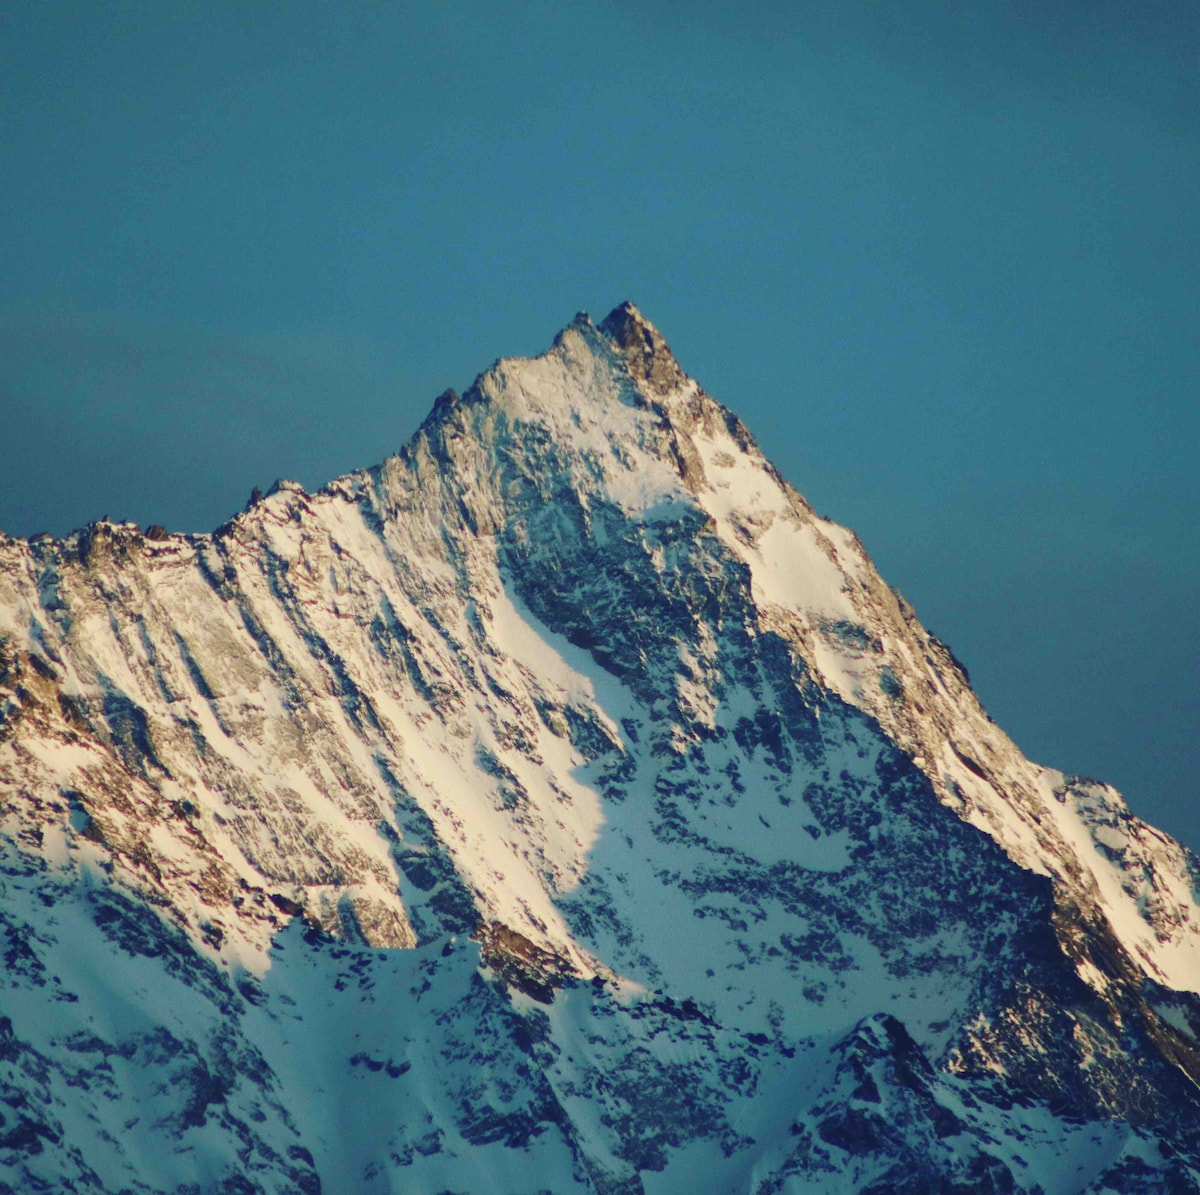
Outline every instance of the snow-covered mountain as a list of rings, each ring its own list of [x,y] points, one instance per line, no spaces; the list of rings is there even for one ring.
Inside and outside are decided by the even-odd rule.
[[[1180,845],[1132,816],[1112,788],[1030,763],[978,705],[963,667],[880,578],[852,532],[819,517],[763,457],[745,427],[684,374],[655,328],[628,303],[597,326],[581,314],[540,358],[499,361],[462,396],[446,392],[411,443],[392,459],[310,494],[284,481],[210,536],[100,522],[62,540],[0,538],[0,946],[0,1191],[625,1193],[1162,1192],[1200,1191],[1200,863]]]

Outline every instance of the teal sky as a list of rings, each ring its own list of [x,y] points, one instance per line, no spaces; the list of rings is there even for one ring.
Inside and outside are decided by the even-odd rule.
[[[629,297],[661,328],[686,369],[749,423],[769,455],[820,511],[857,529],[884,574],[965,662],[988,709],[1033,759],[1115,782],[1138,812],[1200,848],[1200,335],[1200,5],[1058,3],[767,4],[9,4],[0,11],[0,526],[11,533],[64,532],[101,515],[210,530],[278,475],[315,485],[395,451],[446,385],[462,388],[497,356],[539,352],[581,307],[597,316]]]

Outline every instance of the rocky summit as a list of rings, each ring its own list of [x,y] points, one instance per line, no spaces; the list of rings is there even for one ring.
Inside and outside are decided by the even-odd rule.
[[[403,451],[314,493],[283,481],[209,536],[101,521],[65,538],[0,539],[0,1192],[248,1193],[902,1195],[1167,1193],[1200,1191],[1200,864],[1183,846],[1134,817],[1111,787],[1029,762],[980,707],[962,665],[879,576],[853,533],[819,516],[763,456],[745,426],[685,374],[651,323],[627,303],[596,325],[580,314],[540,358],[500,360],[460,396],[448,391]]]

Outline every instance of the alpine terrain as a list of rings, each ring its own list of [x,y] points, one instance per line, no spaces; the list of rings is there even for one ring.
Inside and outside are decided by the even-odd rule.
[[[283,481],[209,536],[100,521],[61,540],[0,538],[0,1192],[345,1193],[783,1194],[1200,1192],[1200,862],[1178,843],[1134,817],[1111,787],[1029,762],[979,706],[964,669],[877,574],[853,533],[818,516],[762,455],[744,425],[684,374],[654,326],[627,303],[596,325],[580,314],[542,357],[499,361],[460,396],[448,391],[398,455],[311,493]]]

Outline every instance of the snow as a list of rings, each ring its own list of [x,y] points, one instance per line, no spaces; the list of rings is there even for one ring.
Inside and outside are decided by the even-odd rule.
[[[1200,924],[1194,919],[1195,897],[1187,875],[1182,848],[1158,832],[1149,829],[1150,851],[1135,850],[1133,859],[1123,865],[1112,856],[1136,845],[1130,834],[1097,819],[1126,813],[1116,793],[1096,786],[1071,785],[1063,773],[1044,768],[1042,782],[1046,806],[1077,858],[1096,883],[1109,925],[1123,946],[1160,982],[1177,991],[1200,993]],[[1164,922],[1151,920],[1146,913],[1146,899],[1157,896],[1167,908],[1188,914],[1166,934]],[[1144,829],[1130,818],[1128,824]]]
[[[258,1173],[271,1193],[297,1189],[288,1149],[310,1149],[326,1190],[590,1190],[583,1163],[649,1193],[690,1189],[834,1190],[796,1157],[795,1124],[817,1142],[826,1104],[847,1105],[845,1058],[857,1035],[889,1050],[878,1014],[896,1016],[936,1069],[929,1099],[959,1116],[965,1132],[924,1146],[960,1162],[983,1142],[1026,1185],[1074,1195],[1125,1154],[1156,1159],[1154,1142],[1122,1124],[1064,1120],[1026,1090],[1006,1103],[966,1073],[966,1048],[1003,1083],[1058,1044],[1014,1002],[1015,950],[1046,902],[1027,872],[1053,877],[1058,898],[1106,921],[1143,972],[1179,993],[1200,992],[1200,923],[1187,853],[1130,815],[1114,791],[1032,765],[988,719],[948,654],[900,605],[849,530],[815,516],[693,382],[650,396],[601,332],[580,320],[541,358],[501,362],[400,457],[312,494],[285,482],[217,535],[136,548],[132,526],[125,563],[35,565],[29,545],[0,543],[0,623],[9,648],[58,660],[56,676],[11,695],[0,764],[10,856],[3,897],[9,943],[27,943],[43,969],[10,967],[4,1012],[45,1063],[15,1076],[111,1189],[219,1182],[233,1165]],[[548,1005],[480,964],[479,925],[498,925],[555,960]],[[229,1087],[200,1124],[179,1124],[193,1080],[234,1060]],[[1061,1078],[1081,1090],[1109,1063],[1081,1016],[1075,1023],[1078,1064]],[[1109,999],[1125,999],[1092,962],[1044,964],[1067,992],[1072,970]],[[1160,1016],[1180,1034],[1192,1032],[1184,996],[1167,995]],[[121,892],[140,913],[129,926],[107,909]],[[844,1190],[858,1190],[868,1171],[843,1158]],[[84,724],[68,720],[57,694],[77,700]],[[613,653],[579,647],[581,625]],[[69,1164],[47,1146],[40,1165]]]

